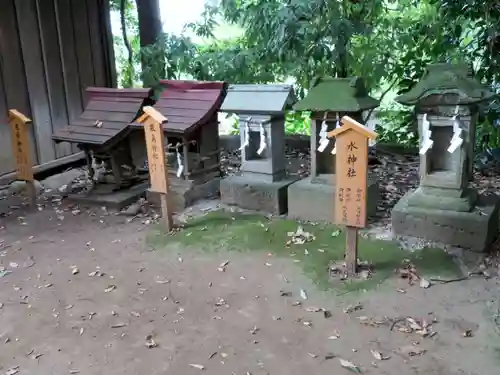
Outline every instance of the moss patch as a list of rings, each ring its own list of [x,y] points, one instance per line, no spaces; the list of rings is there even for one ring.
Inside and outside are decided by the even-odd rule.
[[[349,291],[374,287],[392,275],[404,259],[408,259],[415,264],[420,275],[445,276],[456,277],[461,272],[450,256],[441,250],[428,248],[411,253],[402,250],[393,242],[360,238],[359,243],[359,258],[368,262],[374,266],[374,274],[370,280],[354,280],[346,282],[332,282],[326,269],[331,263],[343,259],[345,246],[345,235],[334,225],[303,225],[304,231],[312,233],[316,237],[313,241],[300,245],[285,245],[290,239],[287,232],[296,232],[298,225],[295,221],[275,218],[269,219],[261,215],[234,213],[219,211],[192,220],[183,230],[167,237],[156,231],[149,239],[151,244],[156,247],[165,247],[173,242],[189,248],[210,252],[219,251],[263,251],[290,258],[299,260],[306,274],[323,290],[333,288]]]

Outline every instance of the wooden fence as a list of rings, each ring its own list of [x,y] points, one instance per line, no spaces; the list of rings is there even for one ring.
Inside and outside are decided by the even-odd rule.
[[[7,118],[7,110],[12,107],[32,118],[34,124],[31,134],[31,139],[33,158],[36,164],[48,163],[76,152],[76,148],[64,143],[56,145],[51,138],[53,130],[67,125],[70,121],[81,113],[85,99],[84,95],[86,86],[97,86],[116,87],[116,78],[108,0],[2,0],[0,15],[0,175],[14,170],[14,163]]]

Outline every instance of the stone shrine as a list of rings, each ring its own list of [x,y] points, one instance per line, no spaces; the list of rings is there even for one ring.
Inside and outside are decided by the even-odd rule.
[[[311,111],[311,176],[291,184],[288,190],[289,217],[296,219],[332,222],[335,209],[335,186],[336,182],[335,169],[335,139],[327,139],[327,133],[340,126],[340,120],[345,114],[363,124],[363,111],[371,110],[379,106],[379,101],[368,95],[363,79],[359,77],[345,78],[324,77],[316,80],[305,98],[294,106],[294,110],[305,111]],[[376,212],[379,191],[377,183],[369,175],[367,186],[367,215],[370,216]]]
[[[420,158],[420,187],[408,193],[397,203],[392,212],[393,231],[397,235],[406,235],[419,237],[477,251],[484,251],[496,238],[498,231],[498,199],[494,196],[479,196],[476,190],[467,186],[472,177],[474,154],[475,131],[479,112],[479,104],[492,100],[495,94],[491,92],[472,77],[472,70],[466,64],[454,65],[442,63],[428,66],[420,82],[411,90],[395,99],[405,105],[414,105],[417,113],[419,136]]]
[[[236,205],[243,208],[267,212],[274,214],[282,214],[287,212],[287,187],[297,179],[287,176],[285,157],[285,111],[290,108],[294,100],[293,89],[291,85],[276,85],[238,84],[229,86],[226,97],[221,107],[221,112],[239,115],[239,126],[241,141],[241,174],[227,177],[222,180],[220,188],[222,202],[231,205]]]

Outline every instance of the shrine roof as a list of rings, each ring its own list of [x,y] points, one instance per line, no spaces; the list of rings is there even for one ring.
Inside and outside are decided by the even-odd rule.
[[[333,137],[337,137],[343,133],[347,131],[354,131],[360,134],[369,139],[373,140],[377,138],[377,133],[366,127],[357,121],[348,116],[343,116],[341,120],[342,124],[343,125],[329,132],[328,133],[328,137],[332,138]]]
[[[220,109],[223,112],[249,116],[254,115],[274,115],[281,114],[290,109],[295,100],[293,89],[292,85],[280,84],[235,84],[228,87],[227,95]]]
[[[430,96],[435,95],[445,96],[446,95],[453,95],[457,101],[448,105],[469,105],[490,100],[497,95],[473,77],[473,71],[467,64],[456,64],[440,63],[429,65],[420,81],[409,91],[395,98],[395,100],[404,105],[415,105]]]
[[[361,77],[343,78],[323,77],[318,78],[314,81],[305,98],[294,105],[294,110],[320,112],[350,112],[354,113],[379,107],[380,101],[373,98],[368,95],[363,79]]]
[[[202,126],[212,119],[219,109],[226,93],[226,84],[222,82],[189,81],[173,80],[161,80],[160,83],[163,89],[154,107],[157,110],[166,117],[168,121],[164,126],[165,130],[177,133],[190,133],[200,126]]]
[[[86,98],[87,102],[84,110],[79,117],[71,121],[69,125],[63,128],[57,129],[51,137],[57,142],[65,141],[74,143],[98,145],[103,146],[110,143],[124,135],[128,132],[129,124],[135,120],[140,114],[143,106],[152,104],[152,89],[126,89],[95,87],[88,87],[86,90]]]

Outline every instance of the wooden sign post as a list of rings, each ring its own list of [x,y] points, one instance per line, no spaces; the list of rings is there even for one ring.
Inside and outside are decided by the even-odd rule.
[[[170,232],[173,228],[173,217],[171,209],[168,203],[168,175],[167,164],[165,154],[165,139],[162,125],[168,121],[162,114],[152,107],[148,106],[143,108],[144,113],[136,122],[143,124],[145,133],[151,188],[152,191],[160,194],[161,209],[163,218],[167,232]]]
[[[29,128],[33,121],[15,109],[11,109],[9,112],[9,122],[11,129],[12,149],[15,156],[16,164],[16,178],[26,182],[26,189],[30,202],[30,206],[35,207],[36,205],[36,191],[34,181],[33,165],[31,160],[29,136]]]
[[[350,117],[344,116],[341,120],[342,126],[328,133],[328,137],[336,137],[336,182],[335,205],[335,223],[346,226],[346,252],[345,257],[348,275],[356,274],[357,266],[358,228],[366,227],[366,206],[368,162],[368,140],[377,138],[377,134]]]

